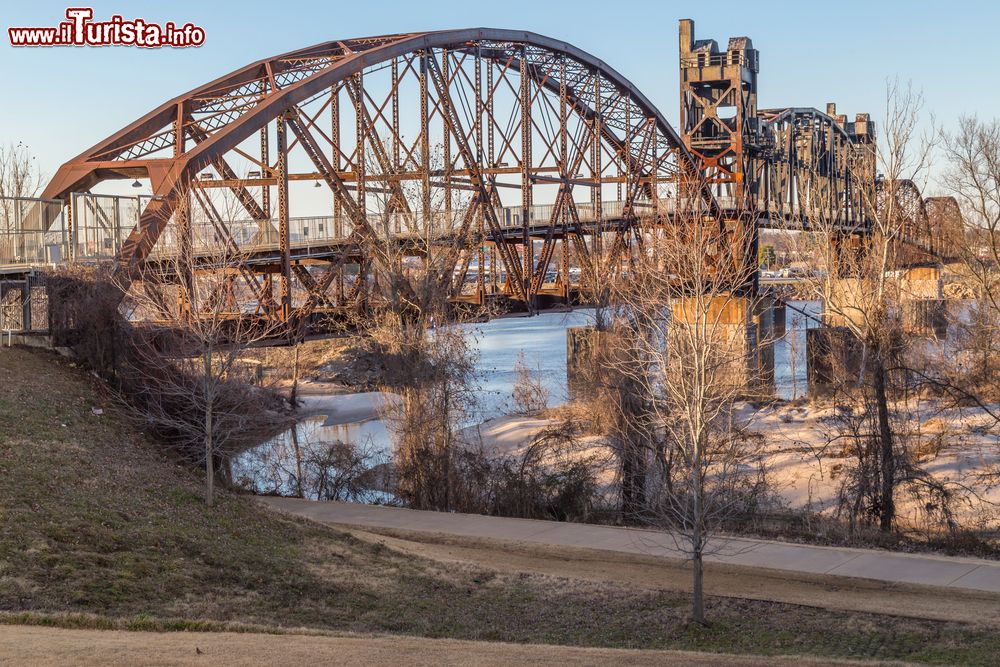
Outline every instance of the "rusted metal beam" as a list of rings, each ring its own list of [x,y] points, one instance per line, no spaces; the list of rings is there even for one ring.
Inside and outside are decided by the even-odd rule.
[[[288,185],[287,172],[288,147],[286,135],[286,120],[284,116],[278,116],[276,124],[276,165],[275,170],[278,183],[277,192],[277,203],[279,226],[279,243],[281,258],[281,289],[280,312],[281,320],[286,324],[290,322],[292,307],[292,279],[290,249],[289,212]]]

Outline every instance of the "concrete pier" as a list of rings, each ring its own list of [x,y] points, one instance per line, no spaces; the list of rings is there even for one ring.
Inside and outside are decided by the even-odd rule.
[[[948,328],[947,303],[943,296],[943,281],[939,267],[918,267],[906,270],[900,281],[900,305],[904,326],[907,331],[923,336],[930,336],[940,339],[946,337]]]
[[[690,298],[676,299],[671,307],[671,314],[675,321],[681,323],[704,322],[720,337],[716,350],[721,363],[731,364],[732,370],[730,376],[735,384],[753,394],[773,394],[775,360],[773,342],[778,335],[775,329],[784,329],[784,304],[772,300],[754,301],[742,296],[719,295],[706,304]],[[571,393],[579,390],[595,360],[595,352],[609,334],[597,331],[592,327],[575,327],[566,329],[567,361],[567,378]]]
[[[848,327],[828,327],[813,328],[806,330],[807,354],[807,373],[810,395],[817,396],[827,394],[840,383],[857,379],[860,375],[863,357],[863,345]]]
[[[907,331],[923,336],[929,336],[940,340],[946,338],[949,324],[948,315],[948,305],[945,299],[927,298],[929,299],[911,299],[901,302],[903,324]]]
[[[680,322],[694,322],[701,316],[701,320],[711,322],[714,329],[721,338],[719,348],[723,363],[728,359],[732,369],[733,384],[755,394],[773,394],[774,371],[775,305],[772,299],[753,300],[746,297],[723,294],[713,298],[707,307],[699,306],[694,298],[684,298],[676,300],[673,306],[673,315]],[[696,312],[695,307],[702,307],[704,312]]]

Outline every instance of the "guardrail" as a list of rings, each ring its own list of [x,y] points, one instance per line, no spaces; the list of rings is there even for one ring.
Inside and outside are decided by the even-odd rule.
[[[756,50],[751,50],[747,56],[743,52],[737,51],[729,51],[717,53],[701,52],[696,52],[688,56],[681,58],[681,67],[702,67],[709,66],[744,65],[754,69],[757,65],[757,54]]]
[[[109,260],[117,257],[125,240],[137,225],[141,213],[150,200],[149,196],[126,196],[72,193],[67,207],[61,201],[23,198],[0,198],[0,269],[14,270],[61,263]],[[195,250],[206,252],[213,248],[234,246],[242,251],[278,246],[278,220],[233,219],[221,226],[195,214],[192,221],[192,242]],[[460,225],[467,209],[457,208],[451,211],[435,211],[429,218],[399,211],[389,215],[369,214],[369,220],[379,237],[438,238],[453,233]],[[293,217],[289,220],[289,242],[294,249],[307,249],[344,241],[352,235],[355,226],[349,216],[321,216]],[[624,214],[624,202],[613,200],[601,202],[599,208],[590,202],[575,202],[578,219],[584,223],[619,220]],[[176,226],[172,222],[165,227],[152,251],[153,257],[175,253],[180,241]],[[525,211],[519,206],[496,208],[497,221],[503,229],[522,228]],[[527,213],[529,227],[548,224],[553,214],[554,204],[531,206]],[[665,199],[658,204],[662,212],[673,212],[675,200]],[[736,199],[723,197],[717,199],[722,209],[735,207]],[[653,211],[651,205],[639,203],[635,213],[641,217]],[[568,223],[570,218],[567,210],[556,224]]]
[[[60,263],[64,259],[63,250],[66,246],[67,240],[62,222],[63,212],[63,205],[61,201],[32,198],[0,198],[0,267],[25,266]]]

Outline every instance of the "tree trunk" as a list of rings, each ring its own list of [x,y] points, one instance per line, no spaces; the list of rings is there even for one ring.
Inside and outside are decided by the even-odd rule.
[[[693,490],[692,517],[693,521],[692,544],[692,563],[693,567],[692,594],[692,620],[698,624],[705,625],[703,590],[703,564],[702,559],[704,546],[702,494],[703,486],[700,445],[695,445],[698,449],[695,454],[692,474],[694,479]]]
[[[291,430],[291,434],[296,464],[296,495],[300,498],[304,498],[302,463],[301,450],[298,438],[297,427],[297,423]]]
[[[880,501],[880,530],[884,533],[891,532],[894,521],[895,509],[894,505],[895,465],[893,438],[888,407],[886,384],[886,369],[880,353],[875,364],[873,381],[877,410],[880,445],[881,478]]]
[[[441,461],[444,467],[443,475],[444,489],[443,507],[439,508],[444,511],[450,511],[451,499],[451,463],[450,459],[451,449],[451,434],[449,418],[450,416],[450,405],[449,396],[450,388],[448,384],[450,381],[446,379],[444,388],[443,407],[441,416],[442,420],[442,440],[444,444],[444,449]]]
[[[292,383],[289,400],[292,409],[297,408],[297,399],[299,376],[299,365],[300,343],[296,342],[294,346],[293,365],[293,372]]]
[[[203,353],[203,367],[204,375],[203,394],[205,401],[205,413],[204,418],[205,436],[206,480],[206,504],[211,507],[214,502],[214,466],[213,419],[213,400],[214,396],[211,390],[212,376],[212,355],[210,350]]]
[[[640,516],[644,508],[645,502],[645,481],[644,448],[641,440],[644,435],[636,429],[625,428],[624,440],[621,444],[621,474],[622,478],[621,489],[623,518],[632,519]]]
[[[706,624],[704,611],[703,586],[703,566],[702,551],[700,546],[693,555],[692,561],[693,565],[692,612],[692,618],[694,622],[702,625]]]
[[[213,416],[211,404],[209,402],[206,407],[205,418],[206,435],[205,440],[206,472],[206,502],[208,506],[214,505],[214,452],[212,432],[213,426]]]
[[[646,472],[645,467],[645,440],[647,436],[644,425],[636,426],[644,421],[645,413],[644,407],[639,397],[640,389],[631,382],[621,382],[619,388],[619,401],[622,407],[617,419],[621,422],[617,430],[621,433],[620,454],[622,513],[625,519],[638,517],[644,509],[645,501]]]

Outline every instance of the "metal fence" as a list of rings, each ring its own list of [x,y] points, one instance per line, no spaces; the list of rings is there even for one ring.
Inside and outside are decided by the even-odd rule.
[[[0,267],[27,267],[45,264],[55,264],[63,261],[67,238],[63,217],[63,206],[60,201],[29,198],[0,198]]]
[[[24,278],[13,280],[0,278],[0,333],[13,333],[44,332],[48,330],[48,296],[44,285],[37,276],[31,275]]]
[[[61,201],[23,198],[0,198],[0,268],[8,273],[28,270],[32,267],[78,261],[110,260],[117,257],[125,240],[137,225],[141,214],[151,198],[147,196],[127,196],[71,193],[68,208]],[[235,243],[241,251],[278,246],[278,223],[276,219],[257,221],[246,218],[221,221],[222,225],[195,214],[191,220],[194,249],[206,251]],[[402,236],[438,238],[452,233],[459,227],[466,209],[457,208],[451,211],[435,211],[426,220],[419,214],[396,212],[387,218],[371,212],[368,220],[381,238]],[[301,250],[349,238],[355,228],[350,218],[342,216],[293,217],[289,221],[289,240],[292,247]],[[603,201],[599,213],[589,201],[575,203],[580,222],[591,222],[598,219],[615,220],[623,214],[623,202]],[[176,223],[172,219],[162,231],[152,251],[153,256],[171,254],[177,251],[179,238]],[[502,228],[522,227],[524,214],[520,206],[497,208],[497,218]],[[553,204],[534,205],[528,211],[528,224],[546,225],[553,214]]]
[[[142,211],[150,200],[149,196],[132,196],[100,195],[88,193],[73,193],[70,198],[73,220],[71,238],[72,246],[70,256],[73,260],[91,260],[112,259],[117,256],[124,241],[136,226]]]

